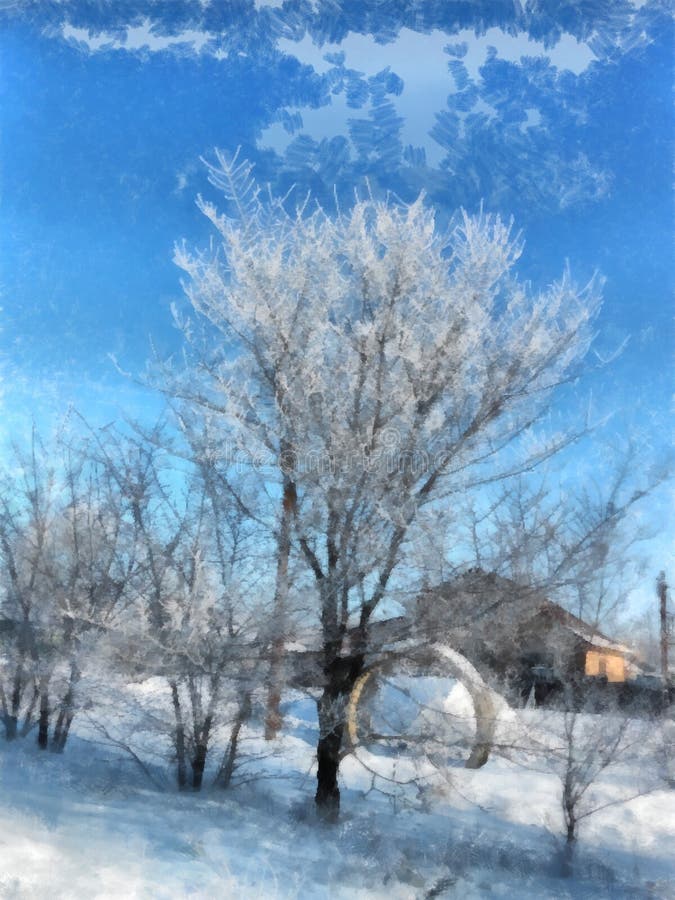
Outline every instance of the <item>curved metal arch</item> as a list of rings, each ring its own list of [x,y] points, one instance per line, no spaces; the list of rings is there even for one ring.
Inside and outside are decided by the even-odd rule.
[[[395,655],[375,661],[361,673],[350,694],[346,711],[347,734],[352,747],[357,748],[360,744],[358,729],[358,706],[373,676],[386,668],[391,669],[397,658],[405,657],[406,662],[414,662],[427,674],[438,674],[453,677],[465,687],[472,701],[476,726],[473,746],[465,764],[466,768],[479,768],[485,764],[493,747],[498,716],[505,703],[504,699],[490,688],[472,664],[457,651],[443,644],[435,643],[422,647],[411,645]],[[432,664],[431,670],[429,666],[430,659]]]

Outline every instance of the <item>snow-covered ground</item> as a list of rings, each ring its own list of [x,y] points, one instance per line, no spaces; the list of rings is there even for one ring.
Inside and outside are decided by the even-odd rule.
[[[470,771],[451,764],[444,796],[420,796],[415,790],[376,781],[354,756],[346,758],[342,767],[343,809],[339,826],[319,825],[313,814],[315,720],[309,699],[287,703],[286,729],[275,754],[248,767],[262,776],[226,791],[210,789],[196,795],[156,790],[129,756],[75,734],[63,757],[39,753],[32,743],[0,744],[0,897],[38,900],[108,898],[402,898],[444,897],[481,898],[675,898],[673,851],[675,844],[675,793],[662,789],[622,805],[610,806],[584,821],[580,835],[576,874],[571,880],[560,877],[560,783],[552,773],[523,766],[522,761],[492,758],[482,770]],[[600,785],[610,799],[633,774],[626,764]],[[528,723],[550,731],[551,721],[537,711],[527,711]],[[406,775],[405,757],[397,762],[397,777]],[[261,749],[254,734],[246,746]]]

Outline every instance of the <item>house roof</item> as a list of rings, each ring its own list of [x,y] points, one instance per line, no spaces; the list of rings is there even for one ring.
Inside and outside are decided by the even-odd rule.
[[[591,646],[600,650],[614,652],[623,655],[632,655],[632,651],[629,647],[606,636],[598,629],[571,613],[552,601],[547,600],[540,606],[540,611],[552,614],[567,628],[583,641]]]
[[[495,573],[489,573],[474,567],[451,581],[445,582],[422,593],[417,599],[417,608],[423,618],[426,614],[436,627],[444,625],[443,607],[452,606],[452,621],[447,623],[448,627],[469,632],[497,631],[505,626],[518,627],[534,621],[543,615],[551,617],[590,647],[627,656],[634,655],[629,647],[610,638],[594,626],[571,613],[559,604],[549,599],[539,588],[518,583]]]
[[[447,638],[460,648],[468,638],[486,639],[490,636],[507,641],[511,630],[534,621],[543,615],[554,619],[572,634],[590,647],[631,657],[633,653],[629,647],[613,640],[596,628],[549,599],[540,590],[479,569],[471,569],[457,577],[421,592],[406,615],[373,620],[368,624],[373,644],[382,648],[416,636],[430,640]],[[318,625],[294,630],[285,643],[286,651],[317,652],[321,646],[321,634]],[[347,630],[347,642],[356,637],[358,629],[353,627]]]

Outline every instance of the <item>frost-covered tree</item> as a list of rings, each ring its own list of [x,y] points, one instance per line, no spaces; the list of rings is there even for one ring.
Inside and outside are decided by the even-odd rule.
[[[640,543],[652,536],[643,516],[645,501],[668,476],[668,468],[662,463],[647,463],[643,452],[638,466],[637,448],[630,443],[623,447],[613,444],[607,452],[598,455],[593,476],[571,481],[562,468],[550,466],[548,471],[527,473],[485,492],[479,505],[466,504],[462,519],[465,539],[477,566],[509,579],[523,596],[553,599],[592,627],[614,630],[618,613],[642,576],[643,564],[637,551]],[[431,564],[437,570],[442,563],[443,547],[441,543]]]
[[[164,389],[208,411],[222,422],[237,449],[248,461],[269,461],[260,478],[274,503],[282,495],[278,534],[288,533],[313,574],[322,650],[323,688],[318,704],[319,725],[317,805],[330,818],[339,810],[338,772],[346,702],[367,656],[377,650],[369,640],[369,622],[388,592],[422,510],[452,503],[478,485],[506,477],[553,455],[571,436],[534,437],[533,427],[546,408],[553,390],[577,371],[591,340],[591,325],[599,305],[597,281],[579,290],[568,273],[543,292],[534,294],[512,273],[523,244],[497,215],[462,213],[450,233],[440,233],[422,196],[410,204],[368,197],[332,217],[308,201],[289,214],[281,200],[262,201],[247,166],[220,155],[209,176],[237,207],[231,219],[200,198],[199,205],[219,232],[219,246],[199,253],[179,245],[174,259],[187,275],[185,290],[195,312],[212,327],[204,343],[194,323],[182,321],[194,355],[184,374],[173,371]]]
[[[580,708],[570,691],[563,700],[563,710],[540,712],[536,718],[525,718],[511,736],[515,746],[502,746],[502,752],[517,761],[519,765],[553,773],[560,784],[559,801],[565,839],[561,860],[562,875],[568,876],[573,873],[574,858],[580,829],[587,819],[607,809],[664,788],[666,783],[659,765],[665,742],[665,732],[655,727],[654,721],[644,717],[635,717],[616,709],[601,715],[591,714]]]
[[[0,623],[4,653],[0,684],[0,703],[8,739],[37,727],[38,746],[63,751],[76,711],[92,699],[80,681],[87,670],[91,673],[101,635],[114,626],[118,615],[129,600],[130,579],[135,567],[133,540],[118,490],[106,471],[90,456],[87,441],[65,439],[65,432],[53,447],[46,448],[34,431],[29,451],[16,448],[0,485]]]
[[[178,788],[200,790],[215,732],[233,720],[220,782],[228,781],[236,754],[239,732],[250,711],[252,693],[258,681],[264,642],[257,638],[264,619],[261,606],[248,592],[255,580],[248,559],[249,537],[243,515],[217,487],[221,480],[203,436],[189,431],[187,446],[175,447],[160,426],[148,433],[129,436],[110,432],[98,442],[99,456],[127,506],[134,531],[136,568],[133,580],[133,602],[108,641],[114,668],[131,680],[147,685],[135,712],[150,732],[169,732]],[[102,715],[93,724],[108,739],[132,750],[127,738],[113,733]]]
[[[35,711],[41,706],[41,744],[46,747],[48,739],[46,728],[48,721],[47,690],[50,672],[45,659],[50,642],[46,638],[57,613],[49,587],[48,569],[53,547],[50,537],[56,517],[56,491],[54,470],[45,464],[44,448],[34,430],[29,453],[24,453],[17,447],[14,452],[14,466],[3,473],[0,497],[0,548],[2,568],[2,579],[0,599],[0,622],[2,637],[2,672],[0,676],[0,701],[6,737],[12,741],[18,734],[21,713],[25,718],[21,730],[26,735],[33,724]]]

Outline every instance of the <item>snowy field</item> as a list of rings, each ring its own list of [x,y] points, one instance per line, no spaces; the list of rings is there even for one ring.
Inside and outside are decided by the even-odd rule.
[[[248,763],[245,771],[257,774],[227,791],[208,789],[197,795],[155,789],[128,754],[85,738],[83,727],[61,757],[39,753],[32,742],[0,743],[0,897],[32,900],[110,898],[394,898],[457,897],[468,898],[675,898],[673,850],[675,843],[675,794],[662,788],[624,804],[609,806],[582,822],[574,877],[565,879],[560,873],[562,822],[560,811],[560,783],[552,772],[524,766],[518,759],[492,758],[482,770],[468,771],[457,762],[449,767],[446,791],[425,793],[375,779],[354,756],[345,758],[342,769],[343,805],[340,825],[328,827],[315,821],[313,811],[315,721],[311,701],[298,699],[286,706],[286,729],[272,755]],[[629,770],[633,763],[616,767],[597,787],[610,802],[636,773]],[[551,714],[531,711],[514,716],[514,723],[550,732]],[[258,756],[263,744],[251,730],[244,746],[245,753]],[[387,770],[405,781],[406,763],[404,755]],[[365,762],[378,761],[366,753]]]

